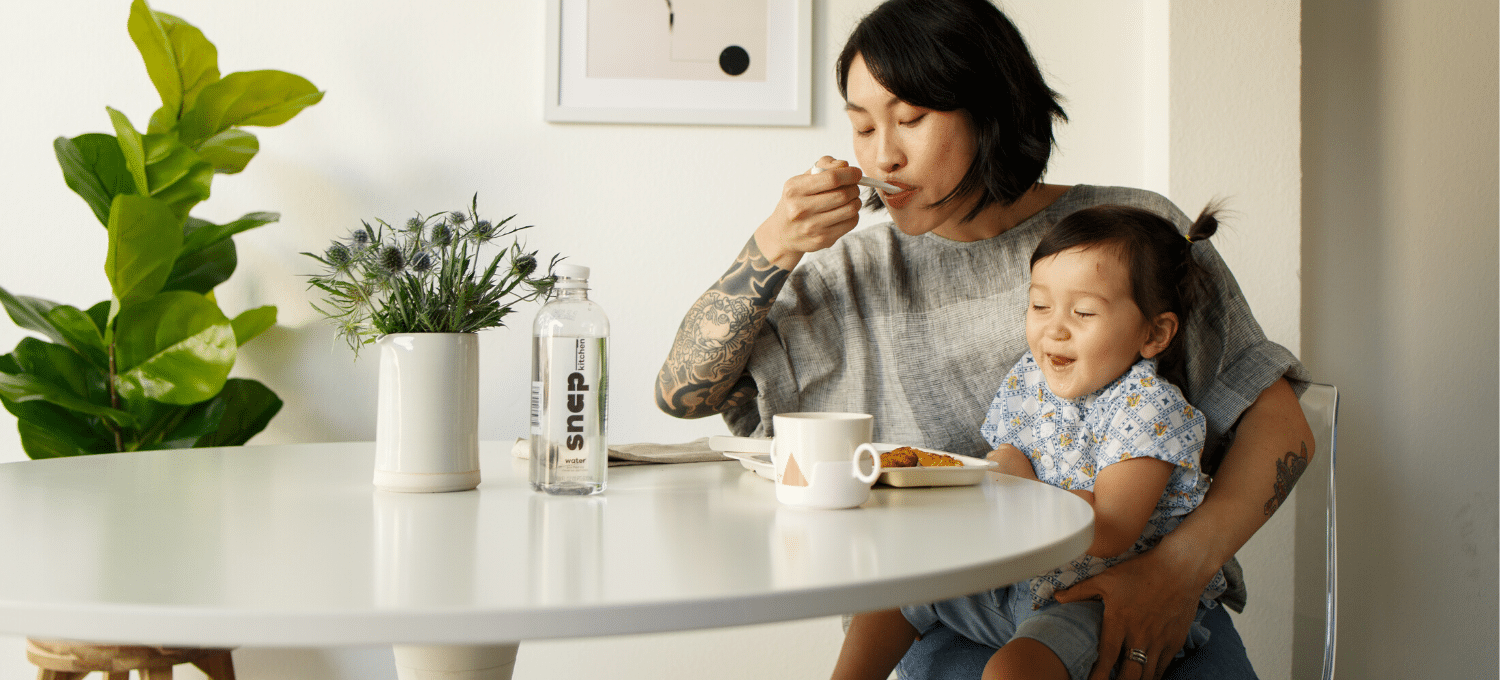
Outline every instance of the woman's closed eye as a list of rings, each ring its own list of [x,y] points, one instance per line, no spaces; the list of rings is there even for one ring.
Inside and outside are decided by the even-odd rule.
[[[925,119],[926,114],[921,114],[909,120],[899,122],[899,124],[904,127],[915,127]]]

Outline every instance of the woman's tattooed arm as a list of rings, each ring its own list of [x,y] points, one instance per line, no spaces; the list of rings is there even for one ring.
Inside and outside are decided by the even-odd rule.
[[[683,320],[671,350],[658,375],[656,397],[658,405],[665,413],[682,418],[695,418],[717,413],[752,400],[757,394],[755,383],[745,370],[757,335],[776,296],[791,271],[775,266],[764,256],[751,238],[730,269],[694,303]]]
[[[1294,452],[1287,452],[1282,459],[1276,461],[1276,480],[1274,484],[1272,497],[1267,501],[1264,507],[1264,513],[1268,518],[1284,503],[1297,481],[1307,469],[1310,458],[1305,441],[1301,447],[1301,455]]]

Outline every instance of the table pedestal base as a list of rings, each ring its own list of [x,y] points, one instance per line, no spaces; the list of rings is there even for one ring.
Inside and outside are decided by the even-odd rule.
[[[479,646],[445,645],[393,645],[396,666],[399,680],[510,680],[515,663],[518,647],[517,643]]]

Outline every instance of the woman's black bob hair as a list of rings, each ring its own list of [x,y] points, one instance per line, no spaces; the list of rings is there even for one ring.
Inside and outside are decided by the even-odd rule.
[[[979,196],[976,204],[963,219],[970,221],[991,204],[1011,205],[1042,178],[1055,142],[1053,120],[1067,120],[1058,95],[1047,86],[1038,66],[1018,30],[990,0],[888,0],[863,18],[851,33],[837,62],[837,82],[841,96],[847,97],[848,73],[856,56],[861,56],[874,79],[899,99],[915,106],[938,111],[966,111],[973,125],[978,148],[973,162],[955,190],[938,204]],[[880,207],[879,198],[872,195],[868,208]]]

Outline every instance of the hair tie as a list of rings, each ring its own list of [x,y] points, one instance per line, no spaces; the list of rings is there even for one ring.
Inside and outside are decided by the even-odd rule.
[[[1190,235],[1186,235],[1185,237],[1188,243],[1191,244],[1193,243],[1193,239]]]

